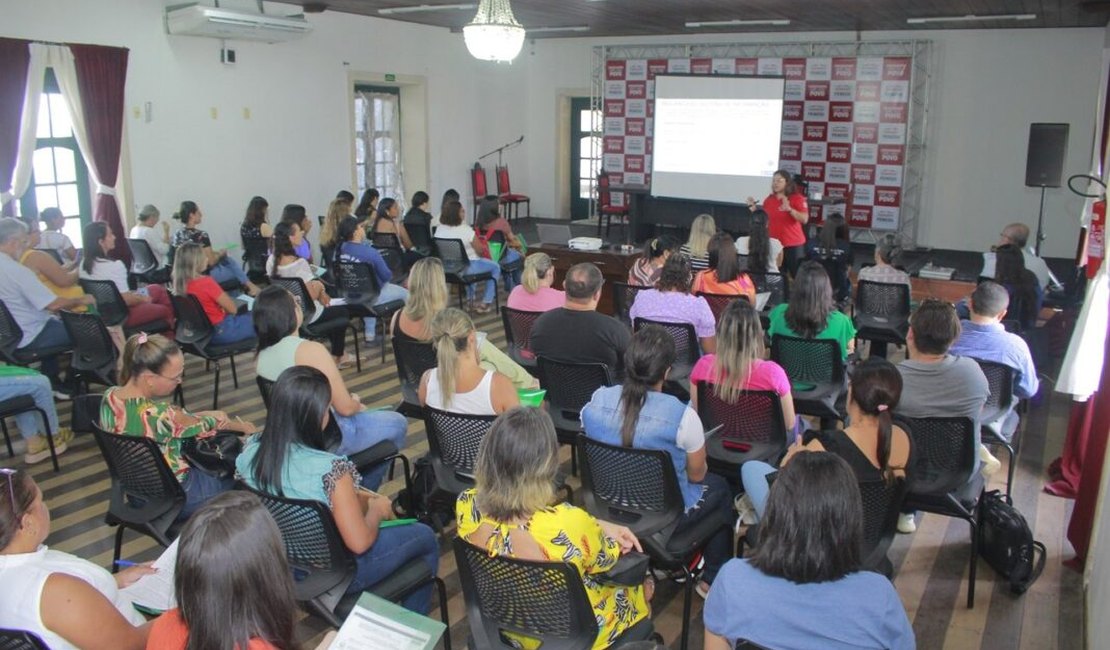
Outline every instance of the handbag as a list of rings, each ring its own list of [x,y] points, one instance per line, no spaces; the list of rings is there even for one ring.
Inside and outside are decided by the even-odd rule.
[[[243,444],[239,434],[233,432],[219,431],[213,436],[188,438],[182,441],[181,446],[182,455],[191,468],[220,479],[231,478],[236,470],[235,462],[242,450]]]
[[[1016,594],[1023,594],[1039,576],[1045,567],[1046,551],[1044,544],[1033,539],[1031,531],[1023,515],[1014,507],[1009,496],[995,490],[984,494],[980,507],[979,554],[1004,578],[1009,582],[1010,590]]]

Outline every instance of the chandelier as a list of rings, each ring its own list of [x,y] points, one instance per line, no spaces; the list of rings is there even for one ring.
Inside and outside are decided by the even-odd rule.
[[[480,0],[478,10],[473,20],[463,28],[465,43],[470,54],[480,60],[499,62],[511,62],[519,53],[522,47],[526,31],[517,21],[513,15],[509,0]]]

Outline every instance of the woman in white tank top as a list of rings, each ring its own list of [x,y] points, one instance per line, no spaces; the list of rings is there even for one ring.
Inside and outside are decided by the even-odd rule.
[[[429,328],[437,355],[437,367],[427,371],[422,378],[419,393],[421,404],[438,409],[458,413],[477,415],[497,415],[519,404],[519,399],[512,383],[506,376],[480,367],[476,332],[470,317],[460,309],[450,308],[438,313],[432,320]]]

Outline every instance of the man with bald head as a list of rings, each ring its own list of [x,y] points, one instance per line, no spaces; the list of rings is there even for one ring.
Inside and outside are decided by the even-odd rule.
[[[997,247],[1009,244],[1017,246],[1022,251],[1026,269],[1030,271],[1037,277],[1043,290],[1051,285],[1058,288],[1059,283],[1053,275],[1044,260],[1036,255],[1032,248],[1028,246],[1030,231],[1029,227],[1021,223],[1013,223],[1006,226],[1000,234],[1000,239],[991,251],[983,254],[984,262],[980,277],[995,278],[996,255],[993,251]]]

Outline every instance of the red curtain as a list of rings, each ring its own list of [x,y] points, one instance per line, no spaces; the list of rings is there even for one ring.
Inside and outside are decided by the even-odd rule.
[[[29,42],[25,40],[0,38],[0,191],[8,189],[17,161],[23,103],[30,60]],[[15,199],[4,206],[3,215],[14,215]]]
[[[90,149],[87,155],[95,163],[97,175],[102,185],[112,187],[116,186],[121,152],[124,105],[124,92],[129,53],[127,49],[93,45],[70,45],[74,58]],[[116,236],[116,246],[112,256],[130,264],[131,258],[126,241],[126,234],[115,197],[98,192],[94,208],[94,220],[106,222]]]

